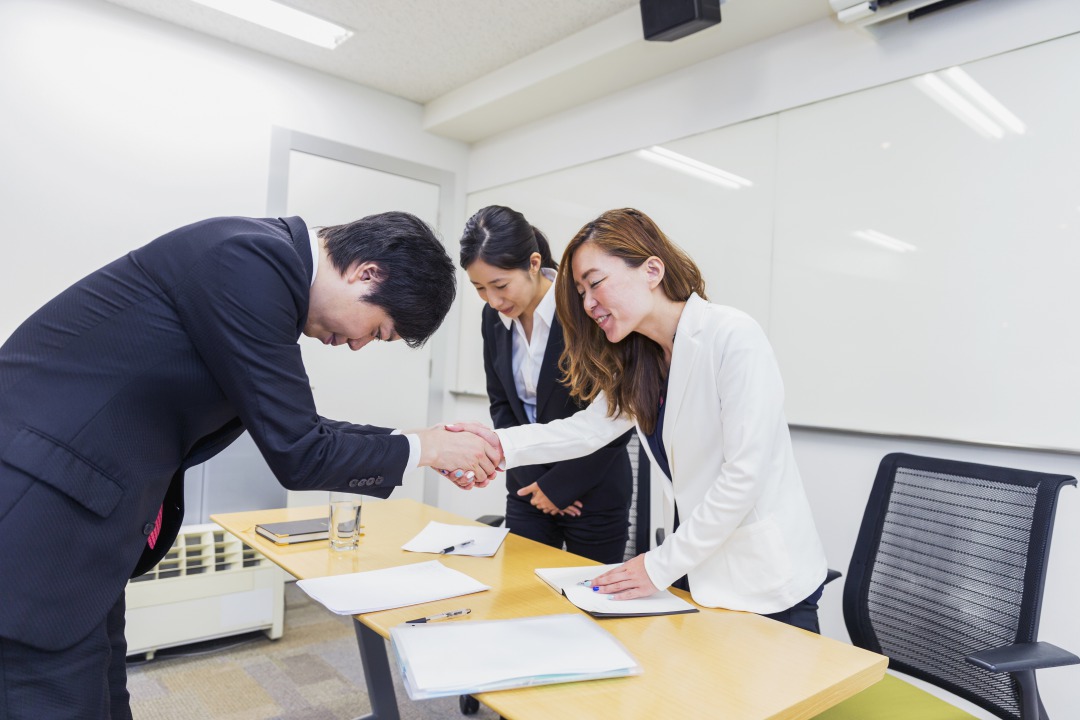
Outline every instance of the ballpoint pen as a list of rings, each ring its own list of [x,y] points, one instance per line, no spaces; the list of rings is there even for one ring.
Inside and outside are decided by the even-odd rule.
[[[470,539],[463,542],[448,547],[441,550],[439,554],[446,554],[473,544],[476,540]]]
[[[472,609],[465,608],[461,609],[406,621],[406,624],[417,624],[458,617],[470,614]]]

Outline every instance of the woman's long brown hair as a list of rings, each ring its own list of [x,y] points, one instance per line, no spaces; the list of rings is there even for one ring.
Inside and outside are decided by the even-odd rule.
[[[560,359],[560,368],[573,396],[581,401],[591,402],[601,390],[606,394],[609,417],[624,414],[635,420],[647,435],[656,428],[660,397],[668,371],[661,346],[643,335],[633,332],[616,344],[609,342],[603,332],[586,312],[575,285],[572,266],[574,254],[586,242],[592,243],[609,255],[620,258],[631,268],[639,267],[651,256],[660,258],[666,268],[660,285],[667,298],[679,302],[686,301],[693,292],[705,299],[704,282],[698,267],[683,250],[670,241],[651,219],[637,210],[627,208],[607,211],[583,227],[570,242],[562,257],[556,281],[557,310],[565,337],[565,348]]]

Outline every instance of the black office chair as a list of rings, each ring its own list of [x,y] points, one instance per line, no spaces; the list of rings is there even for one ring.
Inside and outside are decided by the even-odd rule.
[[[1049,720],[1034,679],[1036,669],[1080,663],[1078,656],[1037,640],[1041,602],[1058,492],[1064,485],[1077,485],[1073,477],[892,453],[882,460],[865,512],[844,589],[844,618],[854,644],[890,657],[890,668],[940,687],[1006,720]],[[906,708],[908,718],[969,718],[973,717],[889,675],[885,680],[817,717],[821,720],[872,720]]]

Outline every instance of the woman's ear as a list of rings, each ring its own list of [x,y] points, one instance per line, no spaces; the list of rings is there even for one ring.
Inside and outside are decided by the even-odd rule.
[[[530,257],[530,263],[529,272],[532,274],[538,274],[542,266],[542,259],[539,252],[534,252]]]
[[[666,268],[663,260],[656,256],[650,256],[644,263],[645,270],[650,290],[658,287],[666,272]]]

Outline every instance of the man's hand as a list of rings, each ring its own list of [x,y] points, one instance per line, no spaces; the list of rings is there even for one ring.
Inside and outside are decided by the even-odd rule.
[[[582,502],[576,501],[566,508],[561,509],[554,505],[546,495],[535,482],[518,490],[517,494],[520,496],[531,495],[530,504],[547,514],[554,515],[559,515],[563,514],[576,517],[581,515]]]
[[[608,595],[617,600],[626,600],[648,596],[658,592],[658,588],[653,584],[645,570],[644,554],[640,554],[620,566],[609,571],[593,579],[591,584],[595,592]]]
[[[461,432],[451,432],[441,425],[426,430],[416,431],[421,443],[421,454],[419,465],[437,468],[454,468],[454,471],[440,471],[463,489],[469,489],[475,485],[483,487],[495,475],[496,469],[502,461],[501,445],[492,445],[477,434]]]
[[[493,429],[481,423],[473,422],[459,422],[445,425],[445,429],[454,433],[470,433],[482,438],[497,451],[499,458],[496,464],[497,470],[505,458],[503,452],[500,439]],[[438,469],[438,471],[463,489],[469,489],[473,487],[484,488],[496,477],[495,473],[485,476],[475,476],[472,483],[461,482],[463,475],[467,477],[467,473],[458,468],[457,470]]]

